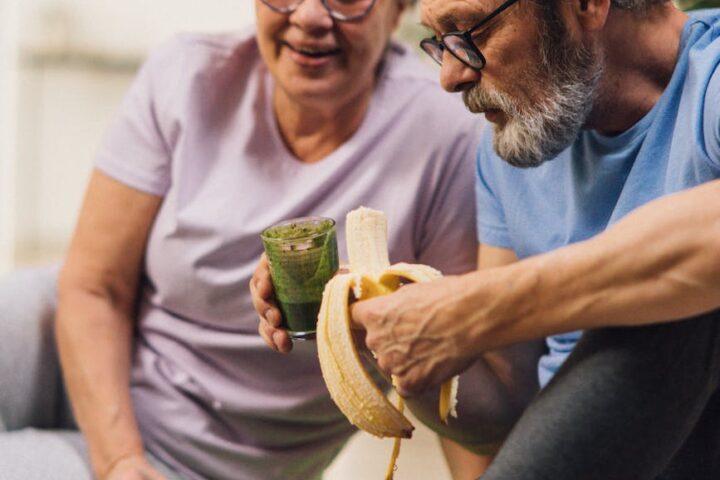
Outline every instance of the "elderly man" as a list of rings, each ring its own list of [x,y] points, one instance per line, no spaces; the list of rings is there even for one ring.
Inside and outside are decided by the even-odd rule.
[[[535,2],[524,0],[423,0],[423,21],[436,36],[422,42],[423,49],[442,66],[441,82],[448,91],[462,91],[469,110],[486,115],[495,128],[487,134],[477,158],[477,196],[481,266],[491,268],[426,284],[410,285],[389,296],[358,303],[353,307],[353,319],[367,330],[366,343],[376,354],[381,367],[395,375],[406,394],[414,394],[461,371],[485,351],[529,339],[547,337],[549,352],[539,362],[540,383],[549,383],[522,416],[483,479],[538,480],[718,479],[720,461],[720,203],[720,10],[696,12],[688,16],[664,0],[576,0]]]

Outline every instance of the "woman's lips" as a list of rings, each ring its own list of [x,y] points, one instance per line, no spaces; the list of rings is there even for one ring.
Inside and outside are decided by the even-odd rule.
[[[320,68],[330,63],[341,53],[341,49],[331,49],[294,47],[288,43],[285,43],[290,53],[290,56],[294,62],[302,67],[309,68]]]

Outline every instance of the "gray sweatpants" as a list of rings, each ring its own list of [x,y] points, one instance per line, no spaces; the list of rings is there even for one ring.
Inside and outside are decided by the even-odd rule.
[[[691,320],[637,328],[610,328],[587,332],[556,376],[523,414],[482,480],[720,480],[720,396],[718,389],[720,370],[720,312],[713,312]]]
[[[53,332],[53,325],[56,303],[56,287],[57,268],[20,271],[0,279],[0,480],[89,480],[92,476],[88,454],[82,435],[77,430],[63,386]],[[182,478],[148,453],[148,460],[170,480]]]

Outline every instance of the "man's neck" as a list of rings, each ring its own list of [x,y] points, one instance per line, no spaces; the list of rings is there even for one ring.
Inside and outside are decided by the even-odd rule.
[[[612,10],[602,37],[605,55],[605,71],[596,103],[588,119],[586,126],[606,135],[616,135],[628,130],[650,111],[660,98],[668,84],[676,66],[682,31],[688,16],[668,2],[666,6],[658,7],[642,18],[632,13],[618,9]]]

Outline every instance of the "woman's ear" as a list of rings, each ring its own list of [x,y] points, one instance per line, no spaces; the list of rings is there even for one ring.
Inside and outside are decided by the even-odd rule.
[[[395,31],[398,27],[401,18],[403,13],[406,9],[412,8],[412,3],[408,0],[397,0],[396,5],[397,3],[397,8],[396,15],[393,22],[392,26],[392,30]]]

